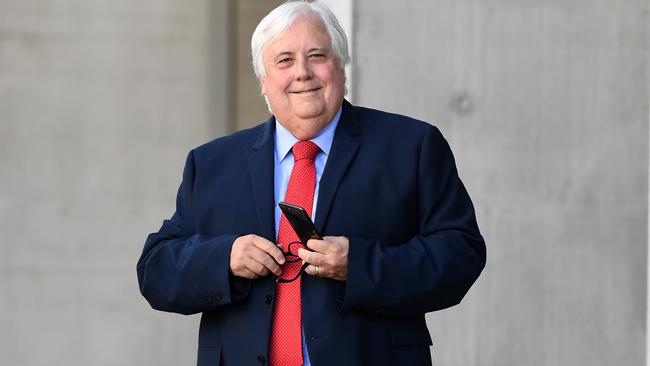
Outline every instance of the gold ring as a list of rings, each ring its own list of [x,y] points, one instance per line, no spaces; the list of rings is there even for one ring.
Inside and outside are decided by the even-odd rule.
[[[320,277],[320,270],[319,266],[315,266],[316,270],[316,276],[319,277]]]

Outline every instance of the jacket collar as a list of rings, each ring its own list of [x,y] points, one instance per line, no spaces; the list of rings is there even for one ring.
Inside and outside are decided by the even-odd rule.
[[[327,221],[333,199],[360,145],[358,138],[361,134],[361,125],[357,115],[356,107],[352,106],[348,101],[344,100],[340,120],[334,135],[334,139],[320,183],[315,225],[318,231],[322,233]],[[275,118],[271,117],[261,126],[261,130],[254,142],[248,156],[249,168],[258,218],[262,235],[273,242],[275,236],[274,221],[274,191],[273,187],[274,175],[274,144]]]

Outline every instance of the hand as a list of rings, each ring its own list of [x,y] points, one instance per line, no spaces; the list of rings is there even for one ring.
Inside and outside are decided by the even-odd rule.
[[[308,241],[307,246],[311,251],[302,248],[298,250],[298,256],[305,262],[310,264],[305,268],[305,272],[313,276],[333,279],[343,281],[347,281],[347,274],[349,241],[347,237],[341,236],[327,236],[320,240],[312,239]]]
[[[279,277],[282,272],[280,265],[284,263],[285,259],[281,250],[273,243],[264,238],[253,234],[249,234],[235,239],[232,246],[230,258],[230,270],[233,275],[250,279],[254,279],[268,275],[272,273]]]

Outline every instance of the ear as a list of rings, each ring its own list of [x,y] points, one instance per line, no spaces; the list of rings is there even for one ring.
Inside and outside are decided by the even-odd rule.
[[[259,78],[261,93],[262,95],[266,95],[266,90],[265,86],[266,84],[265,82],[266,78],[262,76],[262,77]]]

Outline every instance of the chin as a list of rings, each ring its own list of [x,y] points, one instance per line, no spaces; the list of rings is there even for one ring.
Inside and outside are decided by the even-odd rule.
[[[316,118],[325,114],[326,110],[325,106],[319,105],[304,105],[295,109],[295,115],[302,119],[311,119]]]

